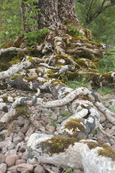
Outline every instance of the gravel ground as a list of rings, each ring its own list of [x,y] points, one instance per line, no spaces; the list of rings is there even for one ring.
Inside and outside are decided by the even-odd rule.
[[[67,169],[69,172],[69,168],[63,168],[57,167],[54,165],[45,164],[37,165],[27,163],[27,158],[28,158],[26,150],[26,143],[31,134],[39,130],[39,131],[48,132],[56,134],[58,135],[61,124],[68,116],[73,115],[67,110],[69,109],[65,106],[60,108],[47,109],[37,105],[38,106],[34,106],[28,107],[29,114],[32,118],[32,120],[27,117],[29,116],[25,115],[22,115],[18,117],[10,123],[8,125],[4,130],[0,131],[0,173],[27,173],[31,172],[36,173],[67,173]],[[35,94],[34,93],[24,92],[18,90],[10,89],[12,90],[1,91],[0,100],[0,102],[2,102],[2,98],[6,98],[4,97],[7,96],[7,102],[5,106],[0,111],[0,119],[3,115],[3,114],[9,110],[12,104],[12,103],[16,96],[22,96],[31,97]],[[109,143],[115,151],[115,142],[112,141],[107,138],[98,130],[96,130],[92,136],[92,138],[105,143]],[[111,135],[115,135],[115,126],[108,122],[105,117],[101,114],[101,122],[106,132]],[[99,96],[101,100],[105,102],[105,106],[109,108],[112,107],[115,111],[115,96],[109,94],[105,96]],[[46,101],[53,100],[53,96],[49,93],[44,93],[46,94],[42,94],[42,96]],[[80,170],[71,170],[71,168],[69,173],[84,173]]]

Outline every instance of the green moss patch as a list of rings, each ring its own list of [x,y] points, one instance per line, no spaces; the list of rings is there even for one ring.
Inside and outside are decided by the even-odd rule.
[[[78,136],[79,132],[85,133],[85,129],[83,125],[83,121],[80,119],[71,119],[65,124],[65,128],[69,129],[67,130],[72,130],[73,134],[71,135],[75,137]],[[65,131],[66,133],[66,130]],[[67,131],[67,133],[68,133],[68,132]],[[70,134],[69,133],[69,135],[70,135]]]
[[[36,77],[32,76],[34,77],[26,77],[26,80],[31,81],[36,80],[38,78]]]
[[[2,98],[5,103],[9,102],[8,101],[8,96],[3,96]]]
[[[67,71],[66,74],[68,79],[73,80],[74,79],[78,79],[80,77],[79,72],[80,71],[70,72],[72,71]]]
[[[20,47],[21,43],[24,41],[24,37],[22,36],[23,37],[19,37],[14,43],[15,48],[16,47]]]
[[[26,105],[20,106],[22,105],[17,105],[16,108],[17,116],[24,115],[26,115],[28,118],[29,114],[27,110],[28,110],[28,109]]]
[[[77,60],[72,56],[67,54],[58,54],[54,57],[61,59],[63,59],[67,61],[67,60],[70,61],[68,58],[70,58],[75,61]]]
[[[52,80],[51,84],[54,86],[57,86],[58,84],[62,86],[64,86],[66,85],[59,80],[57,79],[53,80]]]
[[[109,145],[99,142],[87,142],[87,144],[90,150],[91,149],[98,147],[102,147],[104,149],[99,149],[98,151],[98,155],[102,156],[109,157],[114,161],[115,161],[115,152]]]
[[[77,63],[83,67],[87,68],[90,69],[88,68],[96,69],[96,67],[94,63],[90,60],[85,58],[81,58],[75,61],[77,62]]]
[[[28,56],[27,60],[30,61],[33,65],[34,63],[34,61],[31,56]]]
[[[48,149],[48,152],[52,153],[50,154],[64,152],[70,145],[74,145],[75,142],[78,142],[78,140],[74,138],[72,138],[66,137],[68,138],[64,137],[59,137],[55,136],[45,142],[44,145],[44,147]]]
[[[21,77],[17,74],[13,76],[12,77],[11,79],[13,80],[18,79]]]
[[[17,60],[13,60],[9,62],[9,65],[12,66],[14,64],[20,63],[22,61],[19,59],[15,59]]]
[[[59,76],[59,74],[57,72],[59,71],[55,70],[49,70],[45,73],[48,74],[48,77],[53,78],[58,78]]]

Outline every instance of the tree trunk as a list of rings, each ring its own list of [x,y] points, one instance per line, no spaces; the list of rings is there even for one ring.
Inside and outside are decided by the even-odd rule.
[[[58,29],[62,28],[62,26],[67,24],[68,23],[73,23],[78,24],[78,20],[75,14],[75,0],[43,0],[39,0],[37,3],[38,8],[39,8],[42,15],[40,14],[38,14],[38,29],[40,29],[46,27],[52,30]],[[22,12],[25,13],[24,9]],[[24,17],[24,14],[23,15]]]

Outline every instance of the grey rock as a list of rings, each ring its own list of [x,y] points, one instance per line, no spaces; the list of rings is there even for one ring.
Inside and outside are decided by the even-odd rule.
[[[17,144],[22,141],[22,138],[20,136],[16,136],[18,137],[13,138],[13,142],[16,144]]]
[[[38,166],[34,169],[34,173],[45,173],[45,172],[42,166],[40,165],[36,165]]]
[[[107,123],[106,126],[108,128],[112,128],[113,125],[111,123]]]
[[[115,126],[113,125],[111,129],[114,130],[115,130]]]
[[[1,163],[0,165],[0,169],[1,173],[6,173],[7,167],[8,166],[4,163]]]
[[[1,163],[5,162],[6,156],[4,154],[0,154],[0,163]]]
[[[100,121],[101,123],[105,122],[106,119],[104,115],[102,113],[100,117]]]
[[[22,164],[27,162],[26,161],[22,159],[18,159],[17,161],[16,159],[16,165]]]
[[[59,116],[57,121],[58,123],[62,123],[63,121],[63,117],[61,116]]]
[[[46,130],[51,133],[54,133],[55,129],[55,127],[49,125],[49,124],[46,126]]]
[[[55,121],[56,119],[57,121],[58,116],[57,118],[57,114],[53,114],[50,118]]]
[[[82,171],[78,170],[74,170],[73,173],[84,173]]]
[[[5,163],[10,167],[14,165],[16,161],[16,155],[9,155],[11,156],[7,156],[6,160],[5,158]]]

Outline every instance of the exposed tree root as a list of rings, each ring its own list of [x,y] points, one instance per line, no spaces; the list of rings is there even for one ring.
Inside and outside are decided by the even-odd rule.
[[[26,52],[30,51],[26,48],[21,49],[23,48],[21,48],[11,47],[7,48],[4,48],[0,49],[0,57],[3,53],[15,51],[22,52]]]
[[[36,163],[48,163],[53,164],[59,166],[70,167],[74,169],[79,169],[84,170],[85,173],[102,173],[102,171],[112,173],[112,171],[115,171],[115,166],[114,161],[107,157],[105,157],[101,155],[101,151],[111,152],[110,150],[111,146],[110,148],[107,144],[104,145],[92,140],[81,140],[78,142],[74,137],[73,139],[66,137],[54,136],[50,134],[41,133],[39,132],[35,132],[30,138],[27,144],[27,149],[29,154],[34,155],[33,161]]]
[[[8,86],[23,90],[35,92],[33,97],[22,97],[16,96],[8,112],[4,114],[0,120],[0,130],[3,130],[7,126],[9,122],[14,120],[16,117],[21,115],[20,108],[24,106],[30,107],[32,106],[39,105],[44,108],[62,107],[66,105],[70,108],[73,114],[69,118],[62,122],[60,132],[59,131],[60,136],[55,136],[52,134],[48,134],[37,132],[30,137],[27,144],[27,151],[33,154],[33,159],[37,158],[39,163],[49,163],[61,166],[84,169],[85,173],[102,173],[102,167],[104,172],[112,173],[115,169],[114,151],[106,144],[101,144],[91,140],[80,140],[83,139],[89,138],[95,129],[100,128],[102,133],[113,140],[115,140],[115,136],[110,136],[103,131],[100,125],[100,112],[102,112],[111,123],[115,125],[115,114],[105,108],[103,104],[99,102],[97,95],[92,91],[84,87],[80,87],[73,89],[66,86],[62,81],[72,79],[77,79],[81,77],[86,80],[91,81],[98,86],[102,86],[108,83],[112,86],[114,86],[115,78],[115,71],[105,74],[101,74],[99,73],[93,60],[96,58],[102,58],[103,54],[99,46],[92,42],[82,38],[74,37],[66,34],[62,36],[52,36],[51,31],[45,41],[39,46],[35,47],[34,51],[40,52],[41,57],[31,57],[26,55],[22,62],[11,66],[8,70],[0,72],[0,79],[3,86],[5,81]],[[55,98],[55,100],[45,101],[41,96],[44,90],[50,91]],[[1,49],[0,54],[10,51],[23,51],[28,52],[26,48],[22,49],[13,47],[6,49]],[[37,125],[33,120],[31,113],[28,117],[28,113],[24,112],[24,113],[37,129],[42,129],[40,122]],[[1,97],[0,106],[1,111],[6,104]],[[107,153],[105,157],[102,150]],[[93,164],[89,166],[90,162]],[[57,148],[52,148],[53,146]]]
[[[99,111],[103,113],[107,119],[109,121],[113,124],[115,125],[115,113],[112,112],[108,109],[101,103],[99,102],[97,102],[95,103],[96,107],[100,110]]]

